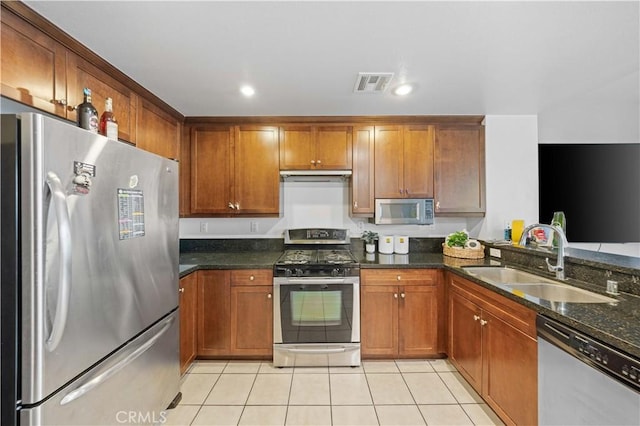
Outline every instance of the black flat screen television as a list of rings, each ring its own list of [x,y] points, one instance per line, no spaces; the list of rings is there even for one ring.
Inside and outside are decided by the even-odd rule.
[[[539,197],[539,220],[543,223],[551,223],[554,211],[561,211],[565,212],[567,237],[570,242],[620,243],[633,242],[640,242],[640,144],[538,144]]]

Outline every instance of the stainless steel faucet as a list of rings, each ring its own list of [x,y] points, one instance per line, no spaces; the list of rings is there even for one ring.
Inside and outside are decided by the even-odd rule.
[[[558,235],[557,264],[552,266],[548,258],[545,259],[549,272],[555,272],[557,280],[565,280],[564,256],[565,249],[569,244],[563,229],[555,225],[541,224],[537,223],[528,226],[524,229],[522,234],[518,243],[521,246],[526,245],[526,240],[529,232],[535,228],[543,228],[550,229]]]

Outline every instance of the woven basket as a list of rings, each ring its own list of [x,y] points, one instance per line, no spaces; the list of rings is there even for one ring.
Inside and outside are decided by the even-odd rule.
[[[484,257],[484,246],[482,245],[476,249],[457,247],[450,247],[443,243],[443,255],[457,258],[472,259],[479,259]]]

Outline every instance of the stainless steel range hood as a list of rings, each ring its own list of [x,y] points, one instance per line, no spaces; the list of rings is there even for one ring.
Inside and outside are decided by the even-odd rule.
[[[281,180],[297,182],[334,182],[347,180],[352,174],[352,170],[288,170],[284,171],[280,171]]]

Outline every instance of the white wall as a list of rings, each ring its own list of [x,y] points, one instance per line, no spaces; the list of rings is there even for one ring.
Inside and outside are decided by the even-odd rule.
[[[523,219],[527,225],[538,221],[538,151],[537,115],[510,116],[488,115],[485,120],[486,190],[486,203],[487,209],[485,219],[481,225],[478,236],[485,240],[502,238],[505,223],[514,219]]]

